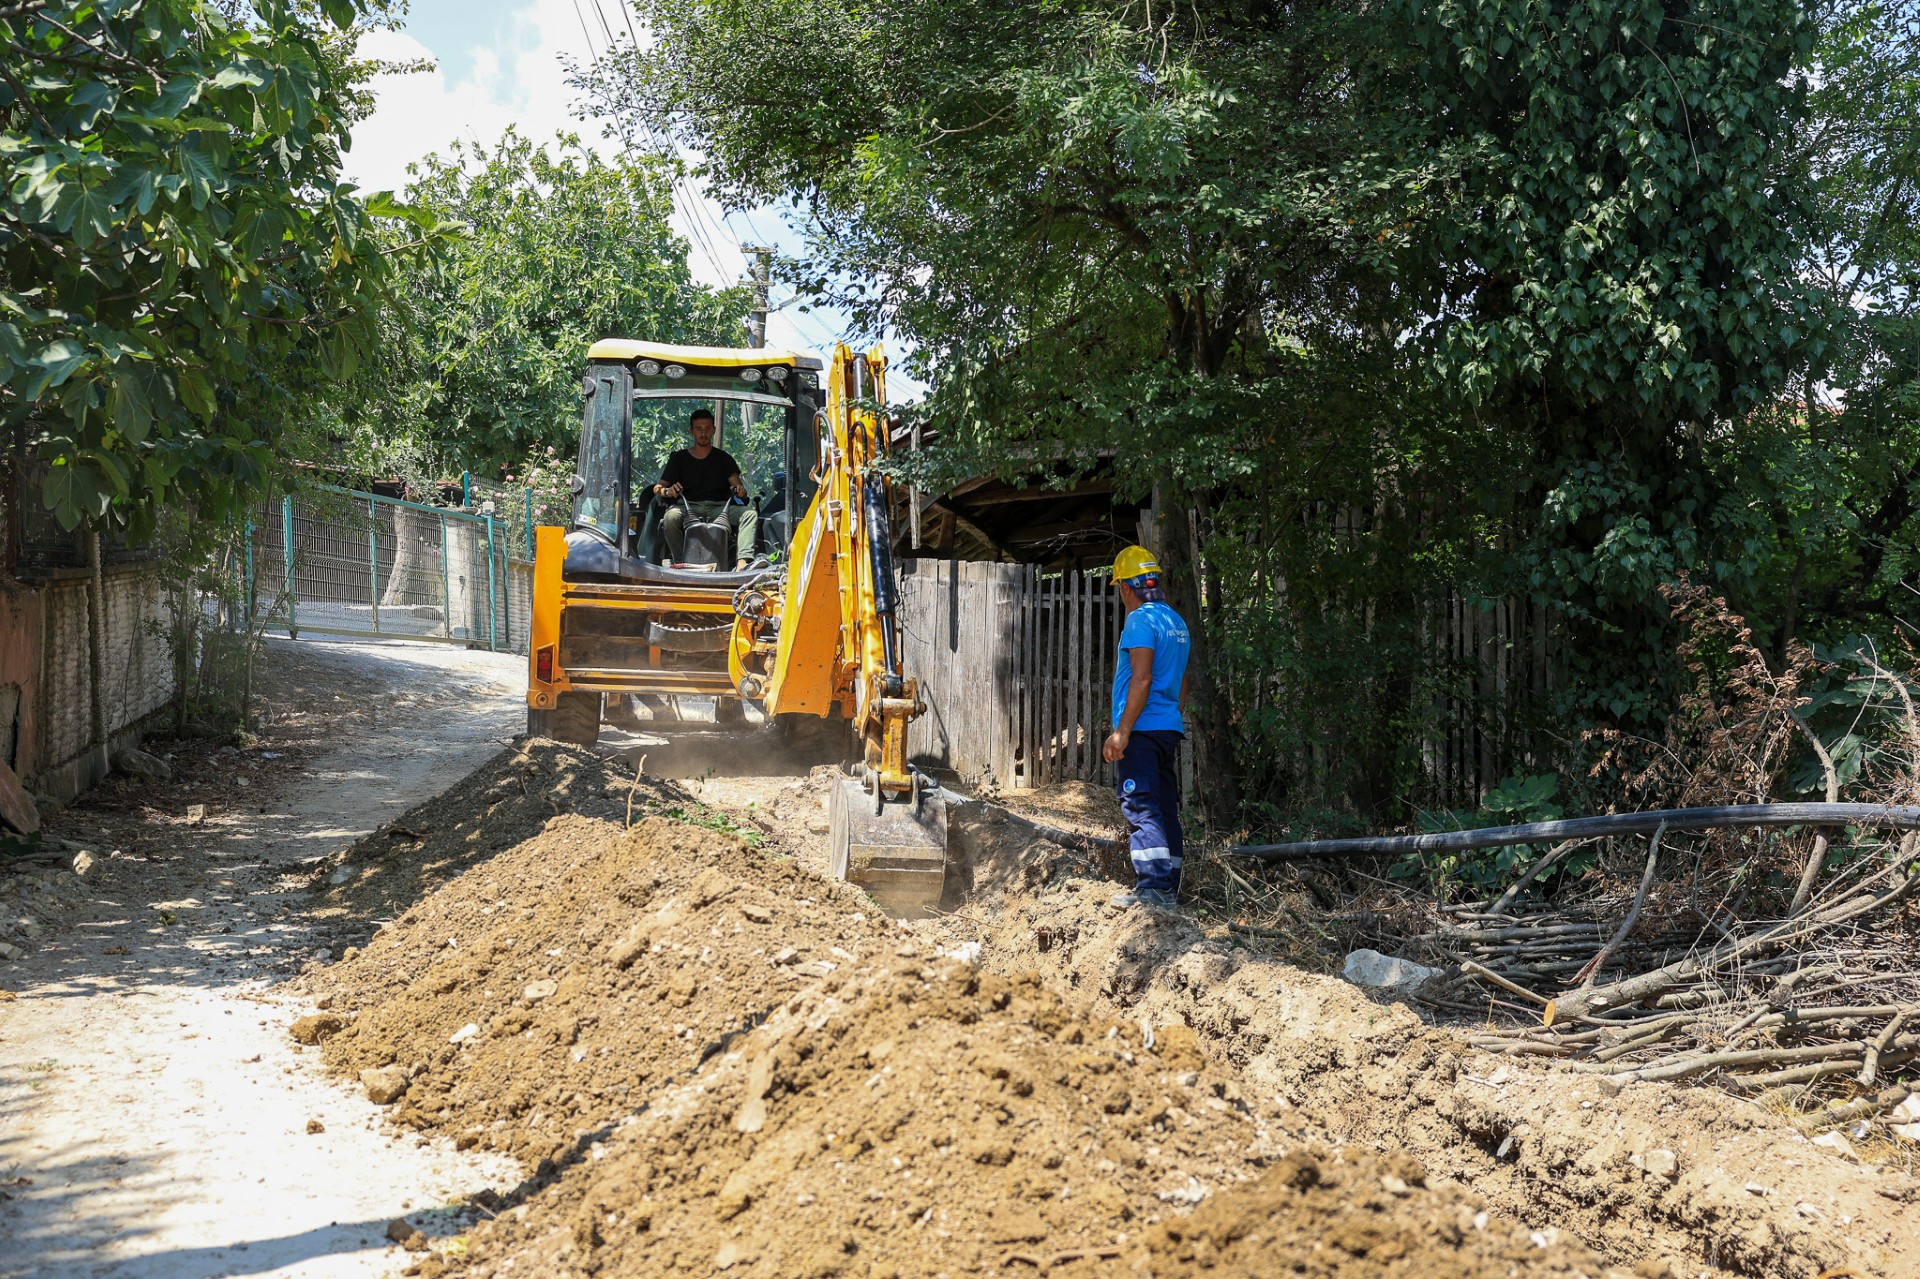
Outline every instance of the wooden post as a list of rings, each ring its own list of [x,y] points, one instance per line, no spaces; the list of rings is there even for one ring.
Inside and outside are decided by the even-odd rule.
[[[1055,583],[1054,579],[1043,579],[1037,591],[1038,662],[1036,666],[1035,689],[1036,726],[1035,731],[1035,757],[1030,765],[1036,785],[1043,785],[1052,780],[1053,756],[1052,676],[1054,635],[1052,600]]]
[[[106,639],[103,560],[100,535],[97,530],[89,530],[87,537],[88,569],[88,662],[90,693],[89,703],[91,744],[97,752],[104,773],[108,752],[108,730],[105,683],[105,655]]]
[[[1087,676],[1093,642],[1086,575],[1076,568],[1072,573],[1075,590],[1075,632],[1074,659],[1071,670],[1074,696],[1073,713],[1076,746],[1075,771],[1077,777],[1083,781],[1090,776],[1087,741],[1092,727],[1087,721]]]

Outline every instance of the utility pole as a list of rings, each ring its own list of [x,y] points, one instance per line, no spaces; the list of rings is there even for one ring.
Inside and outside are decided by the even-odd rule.
[[[741,281],[754,287],[753,307],[749,314],[749,322],[752,345],[757,349],[765,346],[767,321],[770,305],[770,272],[773,249],[761,246],[742,245],[743,252],[751,256],[751,275]]]

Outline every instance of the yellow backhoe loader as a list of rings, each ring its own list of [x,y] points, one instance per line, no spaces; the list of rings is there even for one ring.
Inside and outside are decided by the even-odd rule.
[[[901,667],[888,481],[876,469],[887,451],[883,355],[838,346],[828,367],[812,356],[781,350],[702,348],[608,339],[592,345],[582,389],[585,406],[570,528],[537,528],[529,659],[529,733],[577,742],[597,741],[603,716],[622,720],[637,697],[661,713],[685,697],[713,698],[720,722],[745,723],[744,703],[758,707],[775,737],[815,736],[835,724],[853,756],[828,801],[833,869],[898,917],[921,917],[939,906],[946,873],[946,811],[941,789],[907,762],[907,727],[924,709],[916,680]],[[728,522],[700,525],[691,505],[681,512],[680,558],[672,557],[662,528],[671,504],[652,490],[669,450],[686,444],[689,420],[703,408],[717,419],[716,445],[737,459],[758,519],[752,545],[732,546]]]

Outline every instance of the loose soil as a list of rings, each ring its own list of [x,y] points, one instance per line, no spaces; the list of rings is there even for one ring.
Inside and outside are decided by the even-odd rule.
[[[973,945],[945,954],[938,930],[885,920],[851,887],[827,881],[770,848],[680,820],[570,814],[448,883],[306,986],[345,1021],[324,1043],[328,1064],[349,1075],[395,1068],[408,1079],[397,1120],[519,1156],[538,1171],[458,1248],[418,1269],[620,1276],[720,1269],[763,1275],[1105,1273],[1117,1262],[1134,1274],[1271,1273],[1276,1256],[1313,1275],[1602,1275],[1593,1255],[1491,1217],[1461,1188],[1429,1188],[1416,1162],[1332,1148],[1209,1070],[1189,1028],[1093,1020],[1031,974],[981,974]],[[531,743],[506,763],[505,776],[564,776],[580,796],[594,795],[567,749]],[[673,805],[671,783],[643,783],[650,810]],[[402,853],[369,841],[347,863]]]
[[[1840,1158],[1756,1105],[1656,1083],[1606,1092],[1599,1078],[1474,1052],[1409,1010],[1282,961],[1187,913],[1114,910],[1111,802],[1098,787],[1018,799],[1020,816],[990,805],[958,806],[953,848],[968,901],[949,918],[909,925],[883,918],[857,889],[823,879],[827,770],[791,776],[716,773],[755,748],[695,726],[688,755],[668,739],[605,743],[596,751],[520,740],[427,803],[413,773],[397,787],[317,753],[283,775],[303,791],[260,806],[337,814],[276,858],[239,863],[271,908],[225,956],[235,974],[306,968],[265,1029],[313,1044],[287,1066],[319,1055],[354,1093],[354,1127],[374,1102],[430,1150],[497,1159],[490,1186],[442,1213],[395,1224],[391,1265],[409,1275],[1016,1275],[1115,1276],[1706,1276],[1920,1277],[1920,1183]],[[117,892],[252,848],[246,813],[128,800],[133,812],[93,842],[119,850]],[[222,1128],[195,1136],[270,1174],[273,1155]],[[173,902],[198,931],[247,918],[183,893]],[[448,731],[424,715],[379,726],[396,743]],[[166,1127],[135,1095],[128,1077],[122,1124]],[[389,1181],[411,1144],[358,1154]],[[140,1022],[134,1043],[150,1054],[160,1029]],[[188,830],[219,826],[200,855]],[[300,1256],[332,1261],[317,1233]]]

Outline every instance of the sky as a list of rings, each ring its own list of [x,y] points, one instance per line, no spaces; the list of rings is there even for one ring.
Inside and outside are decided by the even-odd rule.
[[[377,110],[354,130],[345,175],[367,190],[400,189],[407,181],[406,165],[461,139],[492,145],[510,124],[531,140],[546,140],[563,131],[577,133],[591,146],[610,148],[597,123],[573,115],[576,99],[565,83],[562,56],[582,62],[606,45],[601,20],[616,31],[626,28],[617,0],[414,0],[402,31],[375,31],[362,38],[361,55],[396,61],[433,59],[434,71],[381,77],[373,83]],[[691,243],[690,267],[699,282],[723,287],[738,282],[748,270],[741,244],[766,244],[789,256],[802,250],[800,238],[771,207],[728,214],[704,193],[697,176],[675,202],[674,228]],[[802,314],[777,287],[768,327],[768,345],[807,349],[824,356],[845,328],[845,316],[824,309]],[[889,378],[890,399],[914,399],[922,388],[901,376],[897,350]]]

